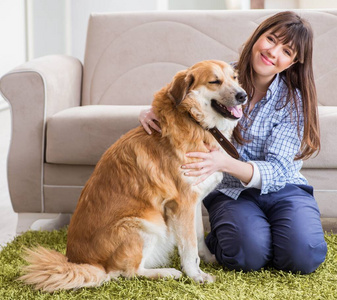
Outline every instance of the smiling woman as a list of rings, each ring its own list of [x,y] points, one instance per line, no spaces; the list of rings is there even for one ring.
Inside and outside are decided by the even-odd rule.
[[[204,203],[209,212],[212,231],[208,236],[206,241],[211,251],[223,265],[231,269],[256,270],[271,263],[275,268],[305,273],[313,272],[325,258],[326,250],[318,207],[313,195],[313,189],[299,171],[302,165],[301,159],[310,156],[320,147],[317,114],[317,101],[312,66],[313,36],[310,24],[293,12],[281,12],[263,21],[245,44],[238,63],[239,81],[248,93],[248,105],[244,111],[244,115],[237,128],[247,142],[243,144],[235,143],[239,153],[242,166],[250,163],[253,167],[251,181],[242,181],[244,170],[231,158],[222,160],[221,165],[224,172],[224,178],[219,188],[204,199]],[[306,245],[317,245],[309,251]],[[243,240],[242,236],[249,237],[249,241]]]

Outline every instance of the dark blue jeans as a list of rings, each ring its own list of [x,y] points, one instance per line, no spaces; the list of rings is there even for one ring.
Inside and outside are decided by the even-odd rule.
[[[313,196],[312,186],[287,184],[284,188],[277,192],[261,195],[259,190],[251,188],[243,191],[236,201],[217,191],[212,192],[204,199],[204,203],[209,213],[211,231],[206,238],[206,243],[211,252],[216,256],[217,261],[225,267],[231,269],[247,271],[254,270],[270,265],[278,269],[306,274],[313,272],[325,259],[327,248],[320,219],[320,213],[316,202]]]

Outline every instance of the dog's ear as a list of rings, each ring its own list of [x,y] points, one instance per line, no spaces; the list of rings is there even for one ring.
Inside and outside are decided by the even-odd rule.
[[[173,100],[175,101],[176,105],[178,105],[183,101],[187,94],[190,88],[194,81],[194,78],[192,74],[189,74],[187,70],[183,71],[181,71],[176,74],[174,78],[169,87],[169,88],[168,92],[172,99]]]

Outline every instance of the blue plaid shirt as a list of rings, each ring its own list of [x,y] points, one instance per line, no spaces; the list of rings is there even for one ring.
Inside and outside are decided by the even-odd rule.
[[[288,89],[281,76],[278,74],[270,85],[265,97],[255,105],[250,113],[248,113],[249,106],[245,107],[245,112],[248,117],[243,117],[240,122],[244,129],[241,133],[244,139],[250,141],[242,145],[232,141],[240,155],[240,160],[245,161],[253,161],[258,167],[262,179],[261,194],[265,194],[277,191],[284,187],[286,183],[301,184],[308,184],[307,180],[299,173],[303,163],[301,160],[294,160],[296,154],[299,152],[303,133],[304,122],[301,103],[299,100],[299,106],[300,116],[298,116],[294,105],[288,104],[284,106]],[[217,189],[231,198],[236,199],[245,188],[238,179],[224,172],[224,177]],[[298,134],[298,121],[300,126],[300,138]]]

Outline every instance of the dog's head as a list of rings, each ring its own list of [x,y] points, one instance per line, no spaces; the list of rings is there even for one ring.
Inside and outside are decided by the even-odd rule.
[[[245,103],[246,99],[246,92],[240,86],[237,79],[237,75],[232,67],[228,64],[221,61],[211,60],[197,63],[188,69],[177,73],[169,87],[169,94],[171,98],[177,106],[184,106],[193,118],[205,128],[211,128],[216,126],[220,129],[224,129],[224,118],[233,122],[234,127],[242,115],[242,109],[241,105]]]

